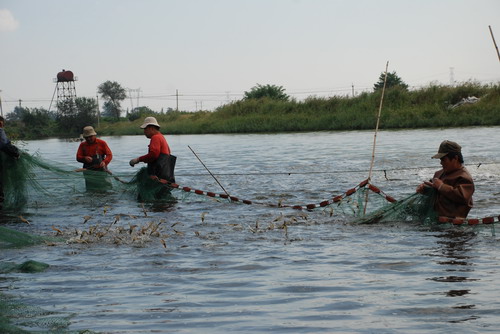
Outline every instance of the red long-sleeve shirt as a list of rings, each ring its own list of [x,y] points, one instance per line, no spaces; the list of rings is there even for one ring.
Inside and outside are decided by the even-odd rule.
[[[112,158],[112,153],[106,142],[103,140],[96,138],[94,143],[88,144],[85,140],[81,143],[78,149],[76,157],[77,161],[83,163],[86,161],[84,159],[87,155],[92,157],[98,154],[104,157],[103,161],[107,165],[111,162]]]
[[[148,154],[139,157],[139,161],[143,162],[148,163],[154,162],[158,158],[161,153],[166,154],[170,154],[170,149],[168,144],[162,133],[155,133],[150,139],[150,143],[148,147]]]

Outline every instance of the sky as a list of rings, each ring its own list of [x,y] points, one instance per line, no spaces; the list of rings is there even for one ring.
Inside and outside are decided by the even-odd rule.
[[[124,109],[146,106],[157,112],[169,108],[189,111],[210,110],[242,98],[244,93],[258,84],[282,86],[287,94],[300,101],[310,97],[353,96],[365,91],[371,91],[388,64],[388,72],[395,72],[413,89],[435,84],[450,85],[472,80],[485,84],[500,82],[500,63],[488,26],[500,44],[500,0],[213,0],[0,0],[0,94],[3,114],[11,112],[15,106],[53,109],[56,99],[54,78],[64,69],[72,71],[77,78],[75,84],[77,96],[94,98],[97,94],[97,87],[105,81],[116,81],[128,91],[128,98],[121,103]]]

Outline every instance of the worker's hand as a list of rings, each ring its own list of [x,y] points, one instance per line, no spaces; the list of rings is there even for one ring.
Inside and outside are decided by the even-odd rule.
[[[130,166],[134,167],[135,164],[139,163],[139,158],[133,158],[135,159],[131,159],[129,163],[130,165]]]
[[[432,185],[434,188],[439,190],[439,189],[443,183],[443,181],[442,180],[438,178],[434,178],[432,181]]]
[[[432,187],[438,190],[443,183],[444,182],[440,179],[438,178],[434,178],[430,181],[424,181],[424,185],[430,187]]]
[[[93,160],[91,156],[85,156],[84,158],[85,162],[89,164],[92,163]]]
[[[99,165],[100,168],[106,168],[106,165],[104,161],[102,161]]]

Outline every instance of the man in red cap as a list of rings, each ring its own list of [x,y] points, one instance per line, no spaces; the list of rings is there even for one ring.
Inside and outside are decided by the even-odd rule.
[[[470,174],[463,165],[464,160],[461,151],[461,146],[452,141],[445,140],[440,145],[438,153],[431,157],[439,160],[443,168],[435,173],[431,181],[426,181],[417,187],[417,192],[424,193],[426,187],[431,187],[435,189],[436,193],[436,198],[434,204],[434,210],[441,216],[456,218],[466,218],[473,205],[472,195],[475,189],[473,180]]]

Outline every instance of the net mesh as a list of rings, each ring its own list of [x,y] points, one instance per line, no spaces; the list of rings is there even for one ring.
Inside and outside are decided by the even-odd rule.
[[[73,315],[64,314],[62,313],[49,311],[38,306],[28,305],[17,299],[0,292],[0,332],[13,334],[30,333],[96,333],[89,330],[69,330]]]
[[[210,196],[214,197],[213,194],[175,185],[174,187],[164,184],[150,178],[145,167],[139,169],[130,181],[125,181],[109,173],[96,171],[80,170],[65,170],[50,163],[37,156],[23,152],[18,160],[1,153],[3,168],[2,178],[5,198],[3,205],[4,210],[13,210],[21,208],[29,201],[42,205],[48,198],[55,199],[68,198],[68,189],[74,193],[97,192],[118,192],[142,202],[173,202],[177,200],[185,200],[193,194]],[[351,217],[362,223],[371,223],[393,221],[417,221],[432,220],[437,218],[431,204],[434,199],[434,194],[413,194],[402,200],[393,203],[389,203],[386,196],[379,191],[375,190],[365,181],[341,200],[328,202],[322,209],[332,215],[339,215]],[[250,202],[256,204],[278,207],[282,207],[281,203],[273,204]],[[236,198],[221,195],[221,198],[231,201]],[[303,207],[287,205],[292,208]],[[236,199],[236,202],[246,202]],[[321,205],[313,206],[313,209]],[[304,207],[309,209],[310,205]]]
[[[25,206],[29,200],[40,205],[48,198],[55,199],[64,198],[69,190],[75,193],[83,193],[88,192],[103,193],[112,191],[126,194],[143,202],[162,201],[173,200],[169,187],[151,179],[148,175],[146,167],[141,168],[130,181],[125,181],[107,172],[78,169],[74,170],[65,170],[54,165],[37,156],[22,152],[19,158],[15,159],[1,152],[0,157],[2,165],[2,180],[4,196],[3,209],[9,211],[17,210]]]
[[[399,201],[385,205],[375,210],[368,214],[360,216],[357,220],[358,223],[367,223],[371,224],[376,223],[399,222],[420,222],[425,223],[436,222],[438,217],[437,213],[433,209],[433,204],[435,197],[435,192],[433,191],[426,194],[414,193]]]

